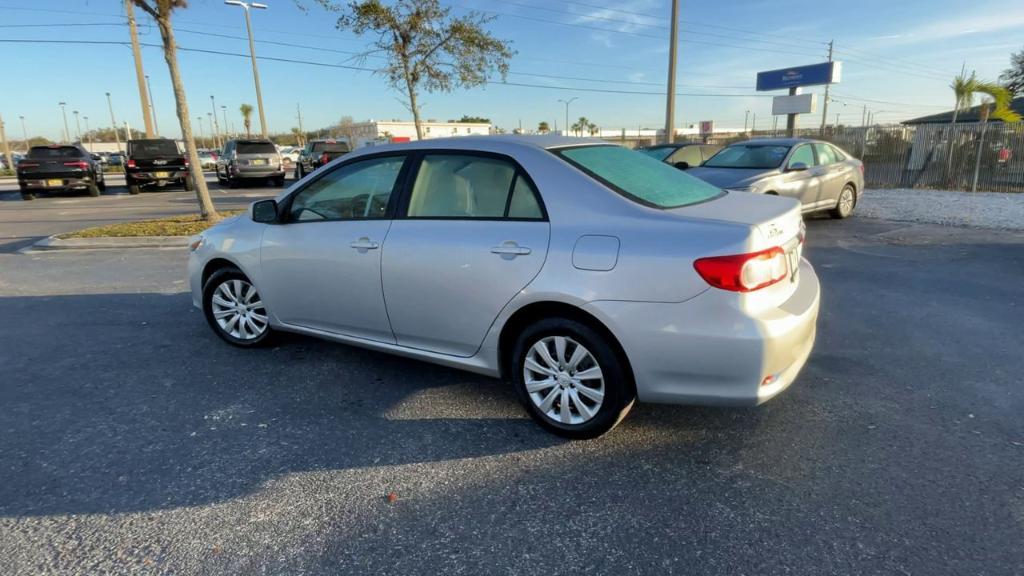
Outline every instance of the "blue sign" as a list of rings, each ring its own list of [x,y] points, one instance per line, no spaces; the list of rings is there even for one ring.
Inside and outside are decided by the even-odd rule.
[[[797,87],[838,83],[840,79],[841,63],[835,61],[811,65],[760,72],[757,75],[756,90],[761,91],[777,90]]]

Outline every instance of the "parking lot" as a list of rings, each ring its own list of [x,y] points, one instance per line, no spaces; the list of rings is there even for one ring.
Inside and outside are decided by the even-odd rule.
[[[235,349],[216,339],[186,293],[184,249],[24,251],[42,236],[118,220],[192,212],[193,194],[179,191],[128,196],[123,186],[112,186],[101,198],[61,197],[22,202],[10,187],[0,187],[0,551],[5,573],[539,574],[1019,574],[1024,562],[1024,392],[1019,382],[1024,368],[1024,234],[866,219],[808,219],[808,258],[819,272],[823,294],[817,346],[799,380],[785,394],[756,410],[639,405],[622,425],[598,441],[568,442],[544,432],[526,417],[508,386],[494,379],[294,335],[263,351]],[[210,186],[219,208],[240,207],[278,188],[223,190]]]

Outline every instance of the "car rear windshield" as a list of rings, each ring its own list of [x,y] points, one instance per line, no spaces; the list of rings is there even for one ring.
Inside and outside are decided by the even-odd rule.
[[[660,208],[675,208],[698,203],[722,196],[723,191],[680,170],[642,153],[613,145],[599,145],[554,149],[555,154],[626,197],[645,205]]]
[[[134,157],[143,158],[171,156],[176,156],[181,154],[175,142],[170,140],[134,140],[129,142],[130,150],[129,154]]]
[[[723,168],[758,169],[776,168],[781,165],[789,150],[790,146],[774,144],[735,144],[722,149],[703,164],[704,167]]]
[[[324,152],[348,152],[349,149],[348,145],[342,142],[329,143],[325,142],[313,143],[313,152],[321,153]]]
[[[648,148],[637,150],[640,152],[657,160],[664,161],[676,148],[667,146],[665,147]]]
[[[276,147],[271,142],[238,142],[236,150],[238,154],[272,154],[277,153]]]
[[[78,157],[82,155],[82,151],[73,146],[40,146],[38,147],[32,147],[29,152],[27,157],[44,159],[47,158],[55,158]]]

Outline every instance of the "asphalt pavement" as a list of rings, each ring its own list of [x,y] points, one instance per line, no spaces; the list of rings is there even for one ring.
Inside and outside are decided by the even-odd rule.
[[[549,435],[528,420],[506,383],[441,367],[294,335],[263,351],[231,348],[213,335],[186,293],[183,250],[0,251],[0,570],[5,574],[821,574],[1012,575],[1024,567],[1024,329],[1024,234],[856,219],[809,221],[809,257],[821,277],[823,296],[818,342],[805,371],[789,391],[758,409],[724,409],[638,405],[622,425],[598,441],[568,442]],[[32,204],[0,201],[0,230],[10,248],[65,227],[70,209],[90,224],[112,217],[190,210],[185,192],[123,198],[116,192],[69,207],[47,198]],[[270,190],[221,192],[226,205]]]

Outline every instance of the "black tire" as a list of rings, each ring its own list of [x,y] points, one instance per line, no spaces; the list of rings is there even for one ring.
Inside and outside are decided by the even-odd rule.
[[[297,164],[294,170],[294,179],[298,180],[299,179],[301,178],[299,174],[299,169]]]
[[[35,199],[35,195],[31,192],[24,189],[22,189],[21,192],[21,197],[23,201],[30,201]]]
[[[284,187],[285,183],[285,178],[286,177],[282,176],[280,177],[275,179],[274,181],[274,185],[279,188]]]
[[[99,179],[97,185],[99,189],[101,192],[106,191],[107,187],[106,183],[105,178],[102,173],[99,173],[98,176]]]
[[[525,328],[517,337],[509,364],[513,384],[520,400],[532,418],[545,429],[557,435],[572,439],[591,439],[605,434],[617,425],[628,413],[635,401],[635,389],[629,369],[615,346],[604,334],[588,325],[571,319],[554,317],[541,320]],[[544,413],[531,397],[527,390],[524,369],[526,361],[532,347],[545,339],[560,336],[568,338],[564,356],[569,357],[577,344],[587,350],[600,370],[604,392],[603,399],[592,417],[578,424],[567,424],[556,420]],[[571,380],[545,391],[549,394],[561,394],[560,389],[569,394],[575,393],[581,398]],[[560,405],[562,396],[554,400]]]
[[[140,186],[132,179],[126,179],[126,183],[128,188],[129,194],[134,195],[138,195],[141,191]]]
[[[254,338],[244,339],[231,334],[220,325],[214,315],[213,298],[219,287],[226,282],[237,280],[252,284],[250,280],[238,268],[228,267],[216,271],[207,281],[203,289],[203,298],[202,302],[204,315],[212,330],[222,339],[232,345],[245,348],[257,347],[268,344],[276,335],[268,323],[261,335]],[[262,311],[263,317],[267,315],[266,309],[261,307],[253,311]],[[256,298],[261,298],[257,293]]]
[[[90,197],[99,197],[101,193],[100,189],[95,182],[91,182],[87,184],[87,191]]]
[[[194,188],[193,179],[192,181],[191,175],[186,175],[183,179],[183,187],[185,191],[192,191]]]
[[[233,189],[237,189],[239,185],[238,180],[229,176],[227,179],[227,184],[228,188]]]
[[[852,215],[856,204],[856,195],[854,187],[848,183],[842,190],[837,200],[837,204],[835,208],[829,211],[829,215],[835,219],[845,219]]]

